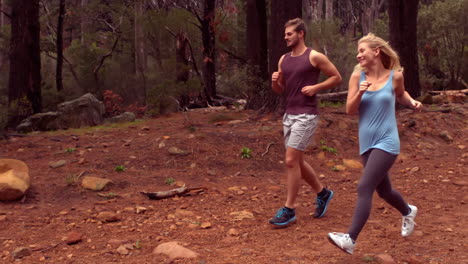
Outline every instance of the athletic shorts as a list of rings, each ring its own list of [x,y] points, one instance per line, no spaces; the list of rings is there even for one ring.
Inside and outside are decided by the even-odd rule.
[[[315,131],[318,126],[319,120],[319,116],[314,114],[302,114],[292,115],[286,113],[283,117],[283,124],[284,138],[285,146],[288,147],[303,151],[309,146],[312,140],[312,137]]]

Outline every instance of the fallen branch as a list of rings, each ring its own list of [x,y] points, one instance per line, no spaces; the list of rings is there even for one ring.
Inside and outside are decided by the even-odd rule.
[[[44,252],[54,248],[63,243],[64,242],[60,242],[58,243],[57,243],[49,247],[41,249],[42,248],[36,249],[31,250],[34,251]]]
[[[427,93],[432,94],[460,94],[458,93],[468,94],[468,89],[465,89],[461,90],[452,90],[436,91],[430,91]]]
[[[339,99],[340,99],[346,96],[348,92],[347,91],[343,91],[341,92],[332,93],[322,94],[317,94],[317,97],[321,100]]]
[[[140,193],[146,196],[150,199],[152,199],[156,200],[168,198],[176,196],[186,196],[203,193],[207,188],[205,187],[189,188],[184,185],[182,187],[165,191],[152,192],[148,192],[142,191]]]
[[[272,145],[276,144],[274,143],[269,143],[267,146],[266,151],[260,155],[262,156],[262,157],[266,155],[269,151],[269,149],[271,146]]]

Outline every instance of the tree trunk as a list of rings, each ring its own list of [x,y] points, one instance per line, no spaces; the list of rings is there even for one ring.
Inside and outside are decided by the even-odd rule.
[[[215,0],[204,0],[204,8],[203,17],[201,20],[202,40],[203,44],[203,71],[204,91],[206,99],[209,104],[212,104],[212,99],[216,98],[216,72],[215,63],[216,59],[215,54],[215,11]]]
[[[326,12],[325,15],[325,19],[327,19],[328,20],[333,18],[333,0],[325,0],[326,8],[325,7]]]
[[[80,23],[81,43],[82,45],[86,44],[86,36],[88,31],[87,29],[89,25],[88,20],[87,22],[88,17],[86,15],[86,7],[88,3],[88,0],[81,0],[81,10]]]
[[[278,63],[281,56],[289,51],[288,50],[284,40],[284,25],[288,20],[302,16],[302,0],[296,0],[284,1],[282,0],[272,0],[271,3],[270,33],[269,46],[269,70],[270,74],[278,70]],[[282,108],[281,98],[271,90],[271,84],[267,88],[265,103],[265,110],[272,111],[278,111],[281,106]]]
[[[405,88],[414,99],[420,95],[421,91],[419,76],[419,70],[417,44],[417,22],[418,8],[419,0],[394,0],[388,2],[390,44],[396,49],[400,57],[401,63],[404,68],[405,84]]]
[[[247,21],[247,34],[246,38],[247,42],[246,49],[246,55],[249,64],[254,71],[253,75],[261,77],[249,85],[253,87],[249,92],[249,100],[247,103],[247,108],[254,109],[259,109],[262,105],[262,98],[259,96],[264,88],[264,82],[269,79],[268,66],[268,53],[267,30],[266,0],[247,0],[247,13],[246,17]]]
[[[57,54],[56,75],[56,88],[58,92],[62,91],[63,89],[62,75],[63,61],[63,29],[65,10],[65,0],[60,0],[59,9],[58,21],[57,28],[57,38],[56,42],[57,50]]]
[[[175,35],[176,41],[176,81],[179,83],[186,83],[189,79],[189,65],[188,50],[189,46],[187,37],[185,33],[180,32]],[[179,105],[181,109],[185,109],[189,105],[190,101],[190,96],[185,92],[183,90],[179,97]]]
[[[21,119],[29,115],[31,110],[34,114],[42,111],[41,98],[41,82],[40,35],[39,12],[39,0],[14,0],[12,4],[11,33],[10,46],[10,67],[8,93],[9,109],[15,116],[11,116],[9,124],[14,126]],[[20,102],[26,100],[25,104],[23,109],[11,109],[14,107],[22,107]]]
[[[315,22],[321,20],[323,16],[323,1],[325,0],[311,0],[312,10],[312,22]]]
[[[145,72],[147,68],[146,50],[145,41],[142,22],[144,13],[144,0],[136,0],[135,3],[134,31],[135,37],[135,41],[134,45],[135,51],[135,74],[140,76],[142,81],[142,88],[136,87],[138,100],[139,101],[144,104],[146,100],[146,81]]]

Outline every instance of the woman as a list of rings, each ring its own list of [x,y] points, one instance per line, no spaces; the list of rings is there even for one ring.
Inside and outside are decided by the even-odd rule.
[[[419,112],[423,104],[413,99],[404,89],[404,78],[397,53],[393,50],[387,42],[371,33],[358,41],[358,53],[357,58],[359,63],[351,76],[349,83],[346,110],[348,114],[359,113],[359,136],[360,152],[364,166],[364,172],[358,184],[358,198],[352,222],[347,233],[329,233],[328,238],[330,242],[347,253],[352,254],[356,244],[355,242],[370,214],[372,203],[372,193],[376,190],[380,197],[399,211],[402,215],[402,225],[401,234],[405,237],[412,233],[415,225],[414,219],[418,210],[416,206],[408,204],[398,192],[392,188],[388,172],[400,151],[400,146],[395,113],[395,101],[412,108]]]

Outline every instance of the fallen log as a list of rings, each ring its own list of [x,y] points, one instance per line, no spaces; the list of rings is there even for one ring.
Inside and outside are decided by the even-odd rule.
[[[346,98],[348,92],[346,91],[343,91],[334,93],[321,94],[317,94],[317,97],[321,100],[332,100],[345,99],[345,96]]]
[[[152,199],[156,200],[168,198],[176,196],[188,196],[202,193],[208,188],[204,187],[199,187],[189,188],[184,185],[182,187],[165,191],[150,192],[142,191],[140,193],[146,196],[150,199]]]
[[[434,95],[443,94],[460,94],[458,93],[468,94],[468,89],[464,89],[462,90],[452,90],[436,91],[430,91],[427,93],[432,94],[436,94]]]

